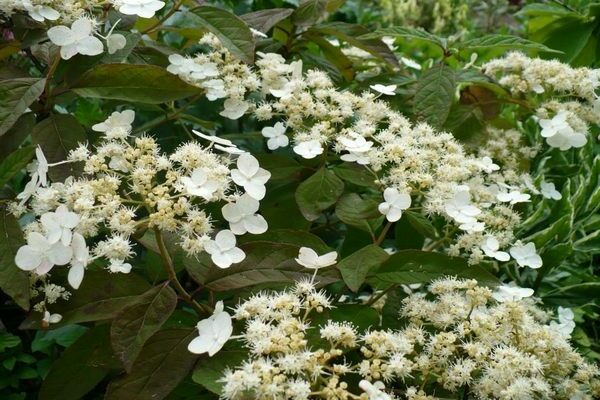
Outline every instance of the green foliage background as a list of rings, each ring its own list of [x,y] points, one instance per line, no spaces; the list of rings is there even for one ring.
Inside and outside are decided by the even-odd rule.
[[[577,157],[548,148],[536,158],[532,171],[542,170],[562,188],[563,200],[555,203],[544,201],[529,205],[519,237],[535,242],[545,262],[540,271],[491,270],[487,265],[468,267],[465,261],[421,250],[425,239],[439,239],[438,225],[410,211],[391,232],[383,231],[371,179],[364,170],[345,163],[326,170],[310,160],[295,160],[290,152],[268,153],[259,132],[264,125],[253,120],[221,121],[216,104],[201,98],[198,90],[165,71],[168,55],[176,51],[189,54],[198,49],[197,41],[207,30],[219,35],[239,58],[252,63],[255,50],[274,51],[327,71],[341,88],[359,91],[376,82],[400,86],[393,105],[412,118],[451,132],[473,149],[483,140],[483,125],[512,126],[524,112],[510,105],[510,94],[484,76],[461,69],[475,51],[483,61],[515,49],[580,66],[598,67],[600,59],[600,4],[587,2],[445,1],[454,12],[444,16],[428,1],[423,2],[419,18],[410,18],[397,11],[402,2],[338,1],[206,1],[199,9],[194,1],[184,2],[192,11],[178,12],[162,21],[173,5],[171,1],[154,20],[123,20],[124,26],[146,33],[150,39],[128,32],[128,46],[112,55],[81,57],[54,65],[48,51],[17,53],[39,40],[41,32],[31,21],[15,19],[3,27],[16,35],[0,44],[0,198],[4,204],[22,190],[27,179],[22,169],[33,157],[34,146],[41,145],[51,162],[62,160],[77,143],[97,139],[89,127],[105,119],[118,105],[130,104],[136,109],[136,134],[150,130],[166,152],[191,137],[188,125],[225,137],[250,150],[273,175],[262,209],[271,231],[241,242],[249,258],[230,269],[215,271],[206,258],[192,259],[174,250],[175,269],[187,286],[208,288],[201,300],[225,299],[233,302],[265,287],[280,288],[306,274],[292,262],[300,246],[308,244],[319,252],[337,247],[342,257],[337,270],[324,276],[331,293],[357,295],[366,290],[395,288],[402,284],[426,282],[443,274],[471,277],[493,285],[505,277],[534,288],[546,306],[570,306],[577,309],[573,342],[589,359],[600,359],[599,329],[600,171],[597,143],[584,147]],[[166,285],[152,286],[168,278],[160,265],[156,237],[148,232],[137,238],[139,245],[133,273],[110,282],[93,267],[72,299],[56,308],[65,318],[54,330],[38,330],[39,315],[29,314],[28,277],[13,264],[15,250],[24,243],[18,222],[3,211],[0,234],[0,398],[5,399],[167,399],[216,399],[216,380],[225,366],[238,364],[243,354],[235,345],[227,345],[219,358],[198,360],[184,349],[198,318],[190,308],[178,306],[176,293]],[[395,56],[378,39],[383,36],[395,36],[399,51],[430,67],[416,74],[400,66]],[[348,306],[337,308],[331,317],[368,326],[374,314]],[[371,61],[351,59],[323,38],[335,38],[372,53]],[[271,38],[254,41],[245,23],[270,32]],[[129,323],[141,314],[151,314],[145,325],[132,333]],[[56,180],[77,172],[68,168],[52,168],[51,177]],[[390,257],[378,244],[394,243],[402,250]],[[384,312],[391,312],[399,303],[401,294],[392,295]],[[532,138],[537,126],[524,126]],[[29,106],[39,117],[24,113]],[[157,29],[161,22],[169,29]]]

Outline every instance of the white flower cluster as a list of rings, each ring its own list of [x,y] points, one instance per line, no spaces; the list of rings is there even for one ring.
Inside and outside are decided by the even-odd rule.
[[[533,291],[505,285],[494,292],[472,280],[447,278],[432,282],[427,292],[409,295],[402,303],[400,315],[407,324],[402,330],[368,330],[362,333],[350,323],[329,321],[318,327],[311,326],[311,320],[333,305],[324,293],[316,291],[310,283],[300,281],[289,291],[274,294],[258,293],[235,308],[234,318],[246,321],[242,339],[249,352],[248,360],[233,370],[228,370],[221,380],[224,385],[222,396],[226,399],[267,398],[275,400],[338,399],[389,400],[395,399],[434,400],[441,390],[446,391],[444,398],[469,398],[515,400],[528,399],[593,399],[600,395],[600,371],[572,349],[557,323],[547,323],[549,315],[527,298]]]
[[[391,222],[398,221],[405,210],[411,208],[429,215],[439,215],[456,226],[449,229],[450,235],[460,235],[450,249],[453,255],[463,252],[471,255],[471,261],[476,262],[489,253],[480,248],[490,235],[503,247],[514,243],[513,230],[521,220],[514,205],[531,200],[528,189],[513,168],[518,166],[517,162],[507,163],[502,170],[489,155],[478,157],[468,154],[464,148],[451,134],[437,132],[426,124],[414,125],[378,97],[382,94],[393,95],[395,86],[372,85],[375,94],[367,91],[360,94],[337,90],[326,74],[315,70],[303,72],[301,60],[288,63],[279,54],[259,52],[255,70],[233,57],[211,33],[201,39],[201,43],[209,45],[211,51],[188,58],[178,55],[171,56],[169,70],[189,82],[205,89],[209,100],[225,99],[222,115],[236,120],[246,113],[252,113],[258,121],[279,120],[273,125],[262,129],[270,150],[288,146],[290,139],[294,142],[293,151],[303,158],[310,159],[325,155],[331,148],[344,161],[363,165],[372,172],[383,193],[384,200],[378,209]],[[536,151],[521,151],[529,157]],[[505,258],[492,257],[506,262]]]
[[[490,76],[498,79],[499,84],[507,87],[514,95],[529,95],[534,101],[536,97],[543,99],[535,112],[541,128],[541,136],[545,138],[548,145],[561,150],[567,150],[584,146],[588,139],[589,123],[600,125],[600,101],[596,92],[600,84],[600,69],[575,68],[555,60],[532,59],[519,52],[511,52],[503,58],[490,61],[482,66],[483,72]],[[545,96],[551,96],[550,100],[546,100]]]
[[[65,23],[71,23],[87,15],[98,14],[102,14],[103,8],[107,3],[113,6],[121,13],[125,15],[136,15],[143,18],[152,18],[157,11],[164,7],[165,2],[158,0],[111,0],[107,1],[99,0],[88,0],[84,1],[78,0],[3,0],[0,4],[0,19],[10,17],[16,13],[25,13],[34,20],[38,22],[57,21]]]
[[[94,0],[89,1],[69,0],[62,1],[50,0],[9,0],[0,3],[0,19],[9,17],[16,13],[23,12],[28,14],[33,20],[54,25],[47,30],[48,37],[53,44],[60,47],[61,58],[67,60],[78,54],[90,56],[98,55],[104,53],[104,45],[100,39],[105,41],[108,53],[112,54],[126,46],[126,36],[113,32],[119,21],[111,26],[108,22],[101,21],[105,17],[104,1]],[[156,11],[164,7],[165,2],[157,0],[113,0],[109,2],[123,15],[136,15],[143,18],[152,18]],[[101,34],[103,25],[106,25],[106,35]]]
[[[35,218],[25,226],[28,244],[19,249],[15,261],[21,269],[34,272],[36,276],[44,277],[55,266],[70,265],[68,277],[71,286],[77,289],[82,281],[86,265],[99,258],[109,259],[108,269],[112,272],[128,273],[132,266],[125,261],[133,255],[132,234],[147,228],[174,234],[179,240],[179,244],[190,256],[206,250],[218,267],[225,268],[244,259],[245,253],[236,246],[236,235],[265,233],[268,223],[258,214],[259,202],[265,195],[265,184],[271,174],[260,167],[256,159],[227,141],[198,133],[202,140],[211,139],[206,147],[196,142],[184,143],[169,156],[162,154],[155,140],[149,136],[130,137],[135,114],[131,109],[113,113],[106,121],[92,126],[94,130],[102,133],[102,138],[92,152],[84,143],[72,151],[67,161],[49,165],[41,150],[37,149],[37,160],[31,168],[32,179],[18,198],[21,202],[12,204],[12,211],[19,216],[30,211]],[[79,178],[70,177],[63,182],[49,182],[47,176],[49,169],[65,163],[83,163],[83,175]],[[212,240],[213,228],[212,217],[203,210],[205,203],[226,201],[221,213],[231,228],[219,231]],[[85,238],[96,240],[94,247],[89,249]],[[235,169],[229,165],[236,160]]]
[[[85,1],[75,0],[3,0],[0,4],[0,19],[10,17],[16,13],[25,13],[34,20],[38,22],[58,22],[69,23],[88,14],[101,10],[104,1],[100,0],[89,0]]]

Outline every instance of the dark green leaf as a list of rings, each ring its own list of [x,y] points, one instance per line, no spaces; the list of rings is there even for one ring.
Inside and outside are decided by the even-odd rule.
[[[5,159],[0,163],[0,188],[6,184],[18,173],[27,165],[32,158],[34,154],[34,146],[29,146],[17,150],[11,154]]]
[[[0,136],[7,132],[17,120],[38,97],[43,93],[46,81],[46,79],[30,78],[18,78],[14,79],[0,80]]]
[[[421,214],[413,211],[405,211],[404,214],[410,224],[416,230],[422,235],[426,238],[432,238],[436,237],[436,230],[431,221]]]
[[[542,44],[516,36],[503,34],[489,34],[471,39],[464,42],[458,46],[462,49],[467,50],[507,48],[514,50],[520,49],[525,50],[534,50],[553,53],[563,53],[561,52],[550,48]]]
[[[354,292],[358,291],[368,275],[369,271],[374,267],[379,265],[389,258],[389,254],[378,246],[374,245],[370,245],[363,248],[340,261],[337,266],[340,271],[344,281],[349,288]]]
[[[446,39],[439,37],[428,32],[421,28],[397,27],[388,27],[379,29],[371,33],[365,34],[360,38],[365,39],[381,38],[386,36],[399,37],[422,40],[426,41],[439,46],[444,50],[446,47]]]
[[[324,56],[330,63],[336,67],[340,75],[348,82],[353,80],[355,75],[352,62],[343,52],[340,48],[334,45],[319,34],[310,34],[308,31],[304,36],[320,47]]]
[[[261,32],[266,33],[275,25],[282,20],[291,15],[294,10],[289,8],[275,8],[273,9],[261,10],[241,15],[240,18],[249,26]]]
[[[154,334],[158,331],[174,310],[177,304],[177,294],[169,287],[168,283],[151,289],[139,297],[135,303],[125,307],[116,317],[113,321],[111,327],[111,342],[116,354],[122,361],[127,371],[130,371],[133,364],[140,352],[145,342]]]
[[[87,143],[87,138],[84,128],[80,125],[76,118],[68,114],[51,114],[49,117],[41,121],[33,128],[32,135],[32,139],[35,144],[40,146],[48,162],[53,163],[66,160],[69,152],[77,147],[79,143]],[[70,176],[76,176],[80,174],[75,163],[67,163],[49,168],[48,174],[53,181],[62,181]]]
[[[197,260],[188,258],[184,260],[186,268],[194,280],[207,288],[218,292],[239,289],[269,283],[275,283],[290,284],[300,279],[310,277],[312,272],[298,265],[294,260],[298,255],[302,243],[294,243],[290,244],[265,241],[251,241],[238,246],[246,253],[246,258],[241,262],[226,269],[221,269],[213,265],[208,256],[201,256]],[[318,277],[319,281],[325,284],[335,282],[339,278],[327,275]]]
[[[381,223],[384,218],[378,210],[378,202],[372,199],[364,199],[354,192],[341,197],[336,205],[335,212],[337,217],[346,224],[353,226],[372,234]]]
[[[323,211],[332,206],[336,202],[343,192],[344,184],[334,173],[324,168],[322,168],[313,175],[299,185],[295,194],[296,201],[302,213],[307,220],[312,221],[317,219]]]
[[[197,363],[192,376],[193,381],[203,386],[210,391],[217,394],[221,394],[223,382],[219,382],[227,368],[232,369],[242,364],[248,357],[248,353],[246,350],[232,348],[234,349],[223,349],[219,352],[217,357],[204,357]]]
[[[12,348],[18,346],[21,342],[20,338],[7,332],[0,332],[0,352],[2,352],[6,349],[8,348]]]
[[[479,266],[470,266],[465,259],[453,257],[438,253],[415,250],[402,250],[392,255],[373,275],[376,279],[388,283],[399,284],[427,283],[435,279],[445,276],[455,276],[461,278],[476,279],[481,285],[495,286],[499,283],[498,279],[489,272]]]
[[[342,163],[342,164],[335,166],[333,170],[338,177],[347,182],[358,186],[365,187],[376,188],[377,186],[375,182],[376,177],[363,166],[353,163]]]
[[[19,148],[26,139],[27,139],[36,123],[36,119],[34,113],[25,113],[15,123],[2,137],[0,141],[0,160],[5,158]]]
[[[125,307],[139,301],[139,296],[151,288],[147,282],[134,273],[112,275],[107,271],[87,271],[80,288],[74,291],[70,299],[63,303],[57,304],[56,311],[63,315],[62,323],[74,323],[104,320],[114,318]]]
[[[309,26],[314,24],[325,15],[326,9],[327,11],[328,0],[302,0],[299,5],[297,9],[291,15],[293,23],[298,26]]]
[[[14,300],[22,309],[29,310],[29,281],[28,274],[15,265],[14,258],[18,249],[25,244],[21,230],[17,221],[12,214],[8,214],[5,210],[0,210],[0,289]]]
[[[577,240],[574,244],[575,250],[580,251],[588,251],[594,254],[600,252],[600,230],[591,233]]]
[[[111,353],[109,337],[109,325],[100,325],[91,329],[82,336],[71,346],[66,350],[58,360],[54,362],[42,385],[39,395],[39,400],[76,400],[80,399],[93,389],[107,374],[114,363],[110,358]]]
[[[83,74],[71,88],[79,95],[85,97],[111,99],[152,104],[157,104],[171,101],[202,93],[201,89],[188,84],[175,75],[168,72],[163,68],[152,65],[128,64],[101,64]]]
[[[422,118],[426,120],[435,127],[441,127],[447,118],[451,108],[454,99],[455,87],[455,75],[453,70],[444,64],[437,64],[422,74],[417,84],[414,100],[414,113],[417,118]]]
[[[193,11],[200,19],[202,26],[217,36],[221,42],[232,54],[245,63],[252,64],[254,60],[255,44],[254,38],[249,28],[244,21],[235,15],[229,12],[219,8],[211,6],[203,6],[193,10]]]
[[[393,67],[398,67],[399,65],[397,58],[387,45],[384,42],[377,38],[366,39],[361,35],[365,35],[369,30],[359,25],[340,22],[331,22],[312,27],[307,32],[315,32],[322,35],[330,35],[368,52],[374,56],[383,60]]]
[[[133,365],[131,373],[110,383],[106,395],[105,400],[162,400],[185,378],[192,368],[198,356],[188,351],[187,347],[190,341],[197,335],[197,331],[186,329],[171,329],[158,332],[147,341],[136,361]]]
[[[283,244],[287,244],[300,247],[310,247],[320,254],[332,251],[323,240],[317,236],[311,233],[306,231],[287,229],[270,229],[266,232],[258,235],[247,235],[239,237],[239,243],[242,244],[254,242],[270,242]]]
[[[574,20],[559,21],[546,27],[547,33],[543,40],[539,40],[545,45],[551,48],[563,52],[555,57],[566,63],[574,61],[586,47],[589,41],[593,36],[594,29],[598,24],[594,21],[586,23],[579,19],[572,19]],[[533,40],[538,40],[538,36],[532,36]]]

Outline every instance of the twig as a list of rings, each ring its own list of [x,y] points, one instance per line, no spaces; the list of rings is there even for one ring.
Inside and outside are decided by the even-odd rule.
[[[178,280],[175,272],[174,265],[166,246],[161,232],[158,228],[154,228],[154,231],[161,258],[163,262],[170,281],[174,286],[176,290],[183,299],[186,302],[192,306],[199,314],[211,313],[212,311],[211,307],[197,302],[193,298],[185,289]]]
[[[374,244],[378,246],[384,241],[387,234],[392,224],[392,222],[388,221],[384,227],[378,238],[374,241]]]

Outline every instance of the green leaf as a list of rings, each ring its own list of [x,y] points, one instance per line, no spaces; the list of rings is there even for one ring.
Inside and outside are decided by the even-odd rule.
[[[223,45],[235,56],[240,60],[248,64],[252,64],[254,60],[255,46],[255,41],[251,31],[244,20],[229,12],[219,8],[211,6],[202,6],[193,10],[193,11],[200,19],[202,26],[217,36]]]
[[[335,46],[321,35],[313,33],[307,32],[303,36],[319,46],[323,55],[330,63],[336,67],[340,75],[348,82],[352,81],[355,77],[355,73],[352,62],[343,52],[339,47]]]
[[[426,238],[432,238],[436,237],[436,232],[435,228],[429,219],[428,219],[423,215],[419,213],[412,211],[405,211],[404,214],[411,226],[422,235]]]
[[[332,172],[323,167],[310,177],[299,185],[295,194],[296,201],[303,215],[307,220],[312,221],[316,220],[324,210],[335,204],[343,192],[344,187],[344,183]]]
[[[330,22],[309,28],[308,32],[315,32],[321,35],[330,35],[368,52],[374,56],[383,60],[393,67],[398,67],[399,65],[397,58],[387,45],[384,42],[377,38],[366,39],[362,36],[369,32],[367,29],[359,25],[342,22]]]
[[[340,271],[344,281],[346,284],[352,291],[357,292],[365,281],[366,278],[372,268],[381,264],[389,258],[389,254],[378,246],[374,245],[370,245],[361,249],[340,261],[337,265],[337,267]]]
[[[570,213],[560,218],[545,229],[538,231],[522,241],[528,242],[530,241],[535,243],[537,249],[541,248],[552,240],[558,241],[559,242],[565,239],[570,233],[573,222],[573,217]]]
[[[560,21],[547,27],[548,32],[546,37],[540,41],[550,48],[555,49],[564,53],[556,56],[560,60],[568,63],[574,61],[586,47],[591,38],[593,38],[593,32],[598,23],[594,21],[586,23],[579,19],[574,19],[568,22]],[[532,36],[535,41],[539,37]]]
[[[395,27],[387,27],[385,28],[378,29],[374,32],[362,35],[360,38],[365,39],[381,38],[387,36],[423,40],[441,47],[443,49],[447,47],[446,39],[437,36],[428,32],[421,28]]]
[[[553,269],[557,267],[568,257],[572,254],[573,250],[573,243],[564,243],[553,246],[546,251],[541,255],[543,262],[543,264],[541,268],[537,270],[538,274],[541,273],[544,275]]]
[[[233,348],[229,349],[225,348],[220,351],[216,357],[204,357],[197,363],[192,376],[193,381],[203,386],[208,390],[216,394],[220,395],[222,391],[223,383],[218,381],[223,377],[225,370],[234,368],[241,365],[248,357],[248,353],[245,349]]]
[[[119,379],[112,381],[108,387],[105,400],[162,400],[186,377],[195,363],[197,356],[188,351],[187,346],[197,334],[197,330],[181,329],[171,329],[158,332],[147,341],[136,361],[132,367],[132,372]]]
[[[0,212],[0,289],[14,300],[17,305],[26,310],[29,310],[29,281],[28,274],[16,266],[14,259],[16,253],[21,246],[25,244],[20,226],[12,214],[8,214],[3,208]]]
[[[328,245],[319,237],[309,232],[305,231],[289,229],[270,229],[266,232],[258,235],[245,235],[239,237],[239,243],[242,244],[254,242],[270,242],[283,244],[287,244],[299,247],[309,247],[316,251],[319,254],[331,251]]]
[[[135,303],[125,307],[116,317],[113,321],[111,327],[111,342],[116,355],[120,358],[124,365],[126,370],[130,371],[133,364],[142,349],[145,342],[154,334],[158,331],[174,310],[177,304],[177,294],[169,287],[167,283],[153,288],[141,295]]]
[[[134,273],[124,274],[111,274],[107,271],[92,271],[86,273],[80,288],[73,292],[69,300],[56,305],[54,310],[64,316],[61,323],[76,323],[111,319],[118,315],[121,310],[127,306],[135,303],[140,300],[139,296],[151,288],[147,282]]]
[[[438,64],[423,73],[417,83],[416,92],[414,99],[414,112],[416,117],[424,119],[434,126],[439,128],[443,125],[449,114],[454,99],[455,87],[455,74],[453,70],[444,64]]]
[[[240,289],[257,285],[272,284],[289,284],[301,279],[310,277],[312,272],[298,265],[294,260],[298,256],[299,248],[303,245],[299,243],[288,244],[265,241],[251,241],[238,246],[246,253],[246,258],[241,262],[233,265],[225,270],[214,266],[207,255],[201,256],[196,259],[186,258],[184,262],[187,270],[192,278],[204,287],[217,292]],[[326,284],[335,282],[339,278],[329,275],[316,278],[322,283]]]
[[[13,348],[17,346],[21,343],[21,339],[17,336],[14,335],[7,332],[0,332],[0,352],[2,352],[6,349],[9,348]]]
[[[577,240],[574,244],[575,250],[580,251],[591,252],[592,254],[600,252],[600,230],[597,230]]]
[[[36,123],[36,119],[34,113],[27,113],[19,117],[12,127],[3,135],[0,141],[0,160],[2,160],[18,149],[29,136]]]
[[[488,34],[468,40],[460,44],[459,47],[464,50],[467,50],[507,48],[514,50],[520,49],[523,50],[534,50],[552,53],[563,53],[561,52],[550,48],[542,44],[513,35],[499,34]]]
[[[300,26],[309,26],[315,23],[324,16],[327,10],[328,0],[302,0],[300,4],[296,10],[291,14],[292,21],[295,25]]]
[[[77,147],[81,143],[87,142],[87,137],[84,129],[73,115],[66,114],[51,114],[49,117],[41,121],[33,128],[32,135],[32,139],[35,144],[40,146],[49,163],[53,163],[66,160],[69,152]],[[53,181],[62,181],[70,176],[75,176],[79,175],[79,171],[75,163],[66,163],[61,165],[50,167],[48,174]]]
[[[460,278],[475,279],[482,285],[492,286],[496,286],[499,282],[497,278],[489,272],[479,266],[470,266],[465,259],[452,257],[439,253],[429,252],[417,250],[402,250],[394,254],[377,270],[372,274],[378,281],[388,283],[399,284],[427,283],[435,279],[445,276],[455,276]]]
[[[378,186],[375,182],[376,177],[371,173],[363,166],[353,163],[343,163],[334,167],[333,172],[339,177],[343,180],[354,185],[364,187],[375,188]]]
[[[0,188],[6,184],[29,163],[32,158],[34,154],[34,146],[29,146],[17,150],[9,155],[9,156],[0,163]]]
[[[17,78],[13,79],[0,80],[0,136],[7,132],[32,103],[37,100],[44,90],[46,79],[30,78]]]
[[[66,325],[64,326],[50,330],[43,330],[37,331],[34,339],[31,344],[31,348],[32,352],[42,351],[49,355],[54,351],[54,347],[56,344],[64,347],[69,347],[81,337],[89,328],[79,325]]]
[[[345,195],[340,198],[336,205],[335,212],[336,216],[344,223],[358,228],[372,234],[381,223],[383,219],[382,215],[378,210],[378,202],[372,199],[364,199],[355,193],[351,193]]]
[[[175,75],[168,72],[163,68],[152,65],[128,64],[101,64],[83,74],[71,88],[79,95],[85,97],[110,99],[151,104],[163,103],[203,93],[201,89],[188,84]]]
[[[266,33],[275,25],[292,14],[295,10],[288,8],[272,8],[274,9],[261,10],[241,15],[240,18],[249,26],[261,32]]]
[[[77,400],[82,398],[96,386],[107,375],[114,363],[111,358],[111,354],[108,325],[99,325],[89,330],[76,341],[73,345],[66,349],[60,358],[53,363],[50,370],[43,383],[39,393],[39,400]]]

